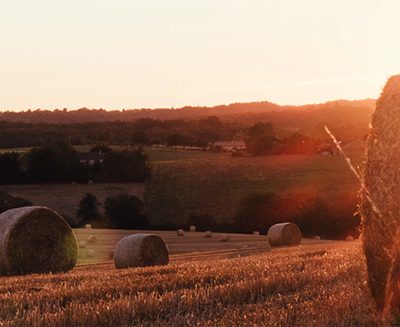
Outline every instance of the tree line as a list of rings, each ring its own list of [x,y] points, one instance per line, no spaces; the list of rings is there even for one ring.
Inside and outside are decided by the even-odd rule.
[[[0,148],[13,148],[38,146],[48,141],[63,141],[71,145],[94,144],[105,143],[113,145],[125,145],[140,144],[145,145],[156,144],[177,145],[206,146],[210,143],[221,140],[232,140],[245,127],[240,124],[223,122],[217,117],[210,116],[206,118],[195,121],[173,120],[164,120],[142,119],[132,122],[102,122],[63,124],[43,124],[0,122]]]
[[[82,163],[79,158],[78,153],[74,148],[64,141],[49,141],[40,146],[33,148],[23,155],[13,152],[0,154],[0,184],[35,183],[87,183],[88,181],[105,182],[143,182],[150,177],[150,166],[148,157],[141,147],[131,151],[107,151],[98,156],[103,160],[98,160],[92,164]]]
[[[268,192],[251,194],[241,200],[235,214],[230,221],[220,222],[214,217],[210,215],[201,215],[191,214],[188,218],[187,223],[183,225],[176,224],[173,220],[161,225],[154,225],[144,213],[145,203],[135,196],[127,194],[119,194],[107,197],[102,205],[93,193],[87,193],[81,200],[76,212],[78,224],[71,227],[80,227],[89,222],[96,228],[142,229],[173,230],[180,228],[188,229],[192,225],[196,226],[197,231],[203,231],[210,230],[220,232],[252,233],[258,231],[265,234],[269,227],[277,223],[289,221],[298,224],[304,236],[309,237],[318,236],[328,239],[342,239],[350,235],[357,238],[360,233],[359,227],[361,222],[359,214],[355,214],[357,199],[356,194],[348,193],[342,195],[331,203],[319,197],[312,197],[308,194],[303,194],[299,197]],[[0,190],[0,213],[13,208],[32,205],[28,199],[12,196]],[[100,206],[104,207],[104,216],[100,212]]]
[[[62,140],[72,145],[106,143],[114,145],[143,144],[164,144],[181,143],[177,145],[206,146],[209,142],[222,141],[229,141],[236,137],[240,137],[241,133],[258,122],[270,122],[274,125],[276,133],[280,138],[288,137],[294,133],[298,133],[312,138],[323,139],[327,137],[324,127],[327,124],[337,137],[344,140],[350,140],[363,137],[367,133],[370,116],[375,104],[374,100],[365,100],[361,101],[335,101],[317,105],[310,105],[297,107],[291,106],[280,106],[266,102],[260,102],[244,104],[232,104],[228,106],[219,106],[211,108],[187,107],[179,109],[136,110],[111,111],[82,109],[73,111],[61,110],[50,111],[42,110],[19,112],[0,112],[0,148],[28,147],[41,145],[46,140]]]

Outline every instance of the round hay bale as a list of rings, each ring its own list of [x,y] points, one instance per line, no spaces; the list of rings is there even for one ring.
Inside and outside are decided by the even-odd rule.
[[[254,230],[253,235],[258,236],[260,235],[260,232],[259,231],[255,231]]]
[[[92,227],[92,225],[90,224],[86,224],[85,227],[87,229],[91,229]]]
[[[301,236],[302,238],[301,232],[299,228],[296,224],[292,223],[280,223],[274,225],[270,227],[267,234],[268,240],[271,246],[297,245],[299,245],[301,241]]]
[[[368,281],[371,292],[378,309],[386,307],[392,307],[393,303],[400,303],[400,293],[398,281],[400,280],[400,264],[399,241],[397,233],[400,225],[400,203],[399,199],[400,187],[399,161],[400,157],[400,74],[390,78],[376,104],[376,108],[372,118],[367,144],[367,157],[363,177],[365,188],[362,192],[360,209],[363,227],[363,245],[368,271]],[[385,295],[387,290],[392,293],[392,303],[385,303],[385,299],[390,298]]]
[[[192,226],[194,225],[190,226],[189,230],[191,231],[189,232],[196,232],[196,226]]]
[[[184,236],[184,230],[182,229],[178,229],[177,232],[177,236]]]
[[[93,249],[88,249],[87,252],[87,256],[91,258],[95,257],[96,253],[97,252]]]
[[[315,240],[320,240],[321,239],[320,236],[317,235],[312,238]]]
[[[92,234],[88,236],[87,241],[89,243],[95,243],[97,239],[95,235]]]
[[[349,236],[351,235],[347,236],[346,236],[345,240],[349,242],[354,241],[354,240],[353,236]]]
[[[86,241],[82,240],[81,239],[78,243],[79,248],[85,248],[86,246]]]
[[[169,254],[167,246],[161,237],[153,234],[134,234],[122,238],[118,243],[114,251],[114,262],[116,268],[140,267],[162,265],[168,264],[169,260]]]
[[[210,231],[206,231],[205,233],[205,237],[210,238],[212,237],[212,232]]]
[[[222,242],[228,242],[230,238],[230,235],[228,234],[222,234],[221,239]]]
[[[10,275],[36,273],[61,272],[67,271],[71,269],[75,266],[77,258],[77,241],[70,227],[63,218],[54,211],[45,207],[32,206],[13,209],[3,212],[0,216],[0,273]]]

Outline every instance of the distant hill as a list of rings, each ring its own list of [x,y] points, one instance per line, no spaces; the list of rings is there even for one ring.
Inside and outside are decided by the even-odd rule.
[[[235,121],[239,119],[241,123],[250,124],[262,120],[268,120],[278,122],[282,120],[288,123],[300,120],[309,120],[314,127],[316,121],[334,121],[340,125],[347,122],[363,124],[368,123],[370,115],[375,105],[375,100],[370,99],[352,101],[342,100],[328,102],[321,104],[315,104],[299,106],[282,106],[269,102],[236,103],[211,107],[184,107],[177,109],[136,109],[107,111],[103,109],[90,109],[84,108],[76,110],[57,109],[52,111],[46,110],[30,110],[19,112],[6,111],[0,113],[0,121],[34,123],[49,123],[58,124],[92,122],[103,122],[120,121],[129,122],[145,118],[164,120],[173,120],[178,119],[193,120],[209,116],[216,116],[225,121]]]
[[[277,138],[284,138],[294,134],[301,134],[322,140],[328,138],[323,126],[328,126],[335,135],[342,140],[349,141],[362,138],[367,134],[371,114],[375,106],[375,100],[349,101],[341,100],[318,104],[299,106],[281,106],[268,102],[241,103],[212,107],[186,107],[178,109],[148,109],[113,111],[108,111],[101,109],[57,110],[51,111],[41,110],[18,112],[0,112],[0,147],[6,148],[27,147],[41,144],[44,140],[64,140],[76,145],[81,144],[94,144],[104,142],[117,145],[136,143],[146,144],[171,143],[200,146],[218,140],[229,141],[235,138],[242,139],[247,128],[259,122],[271,122]]]

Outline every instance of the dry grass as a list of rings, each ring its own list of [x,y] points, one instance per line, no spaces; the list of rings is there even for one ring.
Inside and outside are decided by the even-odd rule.
[[[192,255],[198,259],[201,257],[208,258],[234,257],[238,255],[251,254],[268,251],[269,247],[266,236],[258,235],[230,234],[229,242],[220,242],[223,234],[219,233],[213,233],[213,238],[205,238],[203,232],[185,232],[183,237],[178,237],[175,231],[145,231],[123,230],[99,229],[73,229],[78,241],[86,241],[90,235],[96,236],[96,241],[91,243],[87,243],[85,247],[78,249],[78,265],[99,263],[111,260],[109,257],[110,252],[114,249],[120,239],[128,235],[136,233],[145,233],[156,234],[162,237],[167,244],[170,255],[181,255],[185,254],[189,259]],[[96,254],[95,257],[88,257],[87,250],[94,250]],[[313,240],[303,240],[307,244],[320,244]]]
[[[270,252],[242,258],[185,262],[177,256],[170,266],[117,270],[110,265],[90,266],[78,268],[69,273],[57,275],[34,275],[26,277],[0,277],[0,325],[5,326],[116,326],[120,325],[195,326],[361,326],[375,325],[375,314],[365,281],[366,271],[360,243],[337,242],[317,245],[303,245],[299,247],[275,249]]]
[[[86,193],[93,193],[102,203],[106,197],[121,193],[125,193],[137,196],[143,199],[144,189],[144,184],[114,183],[109,184],[90,184],[92,185],[79,184],[75,185],[71,184],[56,184],[34,185],[1,185],[0,190],[7,192],[14,196],[18,196],[28,199],[34,203],[35,205],[46,206],[54,210],[65,217],[74,220],[80,201]]]

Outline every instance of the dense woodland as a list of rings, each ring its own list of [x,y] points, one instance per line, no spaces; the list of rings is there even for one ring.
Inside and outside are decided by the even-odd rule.
[[[259,122],[271,122],[274,127],[275,136],[282,138],[289,137],[295,133],[322,140],[327,138],[323,126],[328,125],[340,139],[347,140],[363,137],[367,132],[369,121],[375,102],[374,100],[363,100],[361,101],[336,101],[318,105],[296,106],[280,106],[267,102],[262,102],[212,107],[186,107],[179,109],[151,109],[112,111],[82,109],[73,111],[61,110],[50,111],[42,110],[19,112],[0,112],[0,147],[6,148],[36,146],[47,140],[63,140],[72,145],[104,143],[119,145],[134,144],[154,144],[159,143],[204,146],[211,142],[220,141],[226,141],[243,137],[242,133],[251,126]]]

